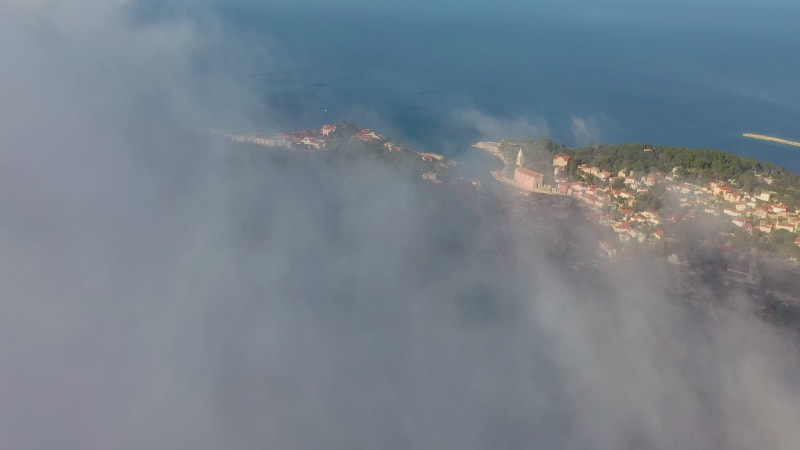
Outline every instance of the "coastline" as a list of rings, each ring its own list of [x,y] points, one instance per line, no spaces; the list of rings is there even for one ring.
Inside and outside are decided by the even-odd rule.
[[[500,142],[480,141],[473,145],[473,147],[486,152],[502,161],[504,165],[508,165],[509,163],[501,152],[500,149]]]
[[[782,144],[793,146],[800,147],[800,142],[779,138],[771,136],[764,135],[751,133],[743,133],[742,136],[748,138],[777,143]]]

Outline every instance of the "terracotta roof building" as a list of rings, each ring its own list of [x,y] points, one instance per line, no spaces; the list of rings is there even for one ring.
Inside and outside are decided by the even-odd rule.
[[[543,175],[532,170],[516,166],[514,174],[514,181],[526,189],[530,190],[534,190],[542,187],[543,183]]]

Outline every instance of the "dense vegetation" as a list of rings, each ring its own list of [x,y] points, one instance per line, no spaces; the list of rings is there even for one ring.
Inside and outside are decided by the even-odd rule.
[[[679,147],[657,146],[646,144],[619,144],[617,145],[597,145],[574,148],[563,148],[563,152],[573,157],[570,165],[573,170],[578,164],[587,163],[615,173],[623,169],[632,170],[636,173],[643,173],[653,169],[669,172],[676,167],[680,167],[679,174],[689,179],[700,182],[712,180],[733,180],[745,191],[752,192],[758,183],[756,175],[772,178],[777,182],[783,181],[784,186],[793,185],[800,181],[799,177],[774,164],[736,155],[729,152],[707,149],[692,149]]]
[[[568,147],[544,138],[535,139],[523,138],[501,141],[501,150],[509,161],[514,161],[520,149],[523,153],[525,166],[543,173],[547,176],[552,172],[552,156],[558,153],[569,155],[571,159],[568,166],[569,173],[575,177],[577,166],[585,163],[610,172],[615,175],[621,170],[633,171],[634,175],[641,176],[653,170],[669,173],[677,167],[676,175],[689,182],[702,183],[712,180],[725,181],[751,194],[765,188],[779,195],[780,200],[792,207],[800,206],[800,176],[774,164],[713,149],[694,149],[638,143],[613,144],[598,144],[580,147]],[[767,179],[772,180],[770,185],[765,184]]]

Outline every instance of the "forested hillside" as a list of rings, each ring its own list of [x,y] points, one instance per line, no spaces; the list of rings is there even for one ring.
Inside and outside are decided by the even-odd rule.
[[[579,165],[586,164],[617,174],[621,170],[632,171],[634,175],[643,175],[655,169],[669,174],[677,167],[675,174],[686,181],[702,183],[712,180],[726,181],[749,193],[763,188],[776,192],[793,205],[800,205],[800,177],[775,164],[714,149],[694,149],[679,147],[654,145],[643,143],[601,144],[579,147],[568,147],[544,138],[523,138],[501,141],[501,150],[513,161],[521,148],[524,158],[524,166],[548,174],[552,173],[552,156],[559,153],[571,156],[567,171],[574,176]]]

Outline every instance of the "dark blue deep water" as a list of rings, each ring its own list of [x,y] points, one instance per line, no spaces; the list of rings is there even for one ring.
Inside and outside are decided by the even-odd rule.
[[[649,5],[644,2],[638,6],[527,9],[509,14],[499,11],[469,14],[398,14],[331,9],[300,11],[276,10],[265,7],[229,7],[222,11],[231,33],[271,54],[269,65],[251,74],[260,95],[276,114],[272,127],[318,127],[321,123],[350,120],[416,146],[456,156],[477,139],[539,133],[571,145],[593,142],[633,142],[722,149],[771,161],[800,172],[800,148],[747,140],[739,135],[751,131],[800,141],[800,9],[792,7],[728,6]]]

